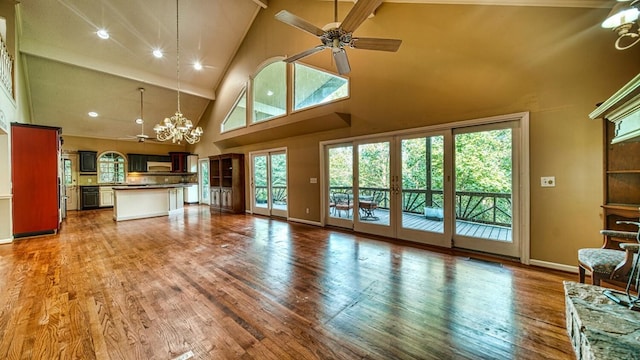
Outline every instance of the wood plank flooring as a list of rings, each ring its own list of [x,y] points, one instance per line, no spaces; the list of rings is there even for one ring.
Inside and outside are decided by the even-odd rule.
[[[210,214],[206,206],[188,206],[183,215],[121,222],[112,222],[110,209],[70,213],[58,235],[19,240],[0,248],[0,359],[315,359],[570,359],[574,357],[564,326],[564,301],[562,280],[575,280],[577,275],[546,271],[508,263],[500,264],[474,260],[464,256],[405,246],[359,235],[254,216]]]

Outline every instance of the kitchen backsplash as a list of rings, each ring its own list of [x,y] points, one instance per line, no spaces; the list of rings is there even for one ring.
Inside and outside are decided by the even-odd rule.
[[[154,184],[167,184],[190,183],[194,184],[198,182],[197,174],[189,175],[177,175],[170,174],[158,175],[154,175],[143,173],[139,173],[135,174],[127,174],[126,183],[135,185]],[[79,179],[79,186],[102,185],[97,182],[97,175],[80,174]]]

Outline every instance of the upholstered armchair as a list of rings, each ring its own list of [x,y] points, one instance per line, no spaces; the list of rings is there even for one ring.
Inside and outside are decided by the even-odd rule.
[[[578,253],[579,273],[579,281],[584,284],[586,271],[590,271],[593,285],[600,285],[601,280],[606,280],[621,284],[627,282],[628,276],[638,252],[638,233],[634,232],[611,230],[601,230],[601,233],[604,237],[604,242],[602,248],[589,248],[579,249]]]

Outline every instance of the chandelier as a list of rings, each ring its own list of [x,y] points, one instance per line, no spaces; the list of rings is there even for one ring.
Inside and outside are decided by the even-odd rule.
[[[640,0],[618,0],[618,1],[602,24],[602,28],[610,28],[618,34],[618,38],[615,44],[616,49],[621,50],[627,49],[640,42],[640,22],[639,18],[640,14]]]
[[[163,123],[154,125],[154,130],[156,133],[156,138],[160,141],[172,140],[172,142],[180,144],[183,140],[190,144],[193,144],[199,142],[204,130],[199,126],[194,129],[192,121],[183,116],[183,115],[180,109],[180,74],[179,70],[180,66],[179,58],[180,53],[179,42],[179,0],[176,0],[176,47],[177,51],[176,60],[177,67],[176,71],[177,75],[177,110],[173,116],[164,119]]]

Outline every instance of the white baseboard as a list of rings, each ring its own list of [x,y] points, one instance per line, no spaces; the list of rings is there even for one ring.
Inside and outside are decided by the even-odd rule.
[[[286,219],[288,221],[306,224],[309,225],[317,226],[322,227],[322,223],[314,221],[311,221],[303,219],[293,218],[290,217]]]
[[[578,266],[571,266],[569,265],[550,262],[540,260],[530,259],[530,265],[542,267],[557,270],[573,273],[578,273]]]
[[[11,236],[10,238],[2,239],[0,239],[0,244],[8,244],[13,242],[13,238]]]

